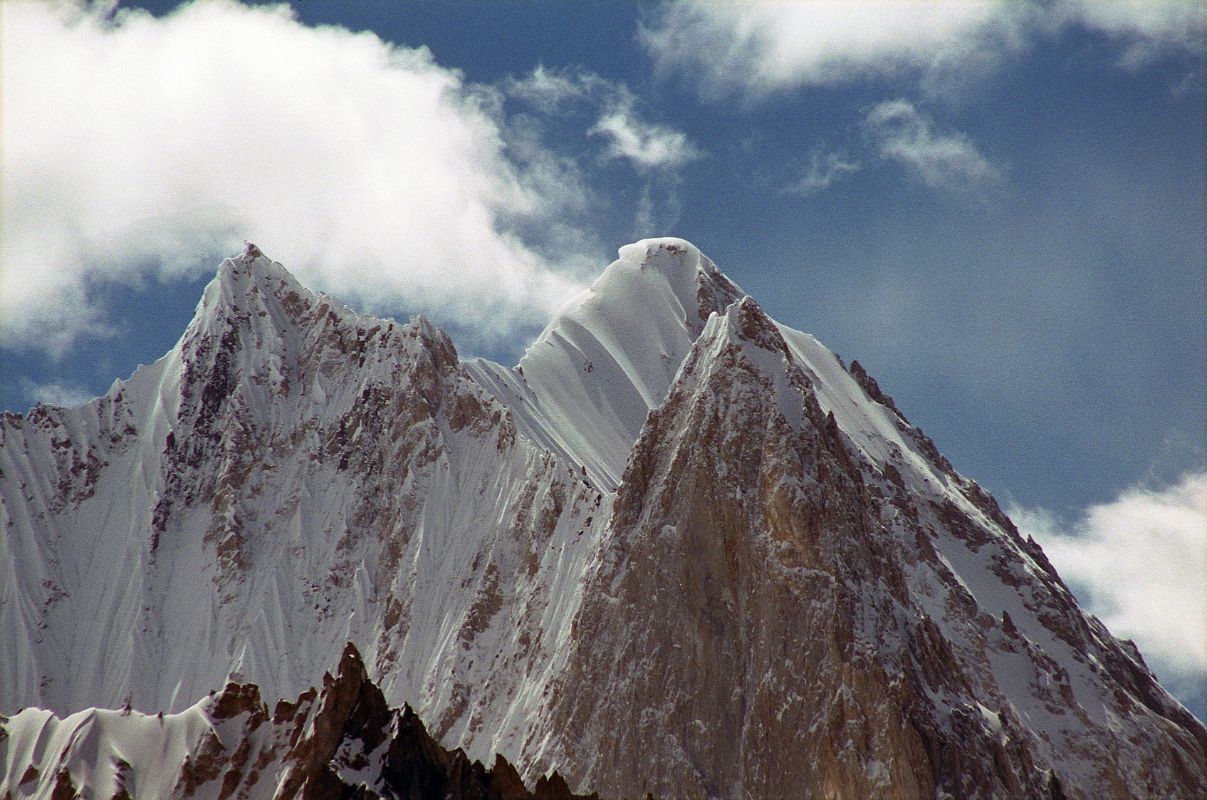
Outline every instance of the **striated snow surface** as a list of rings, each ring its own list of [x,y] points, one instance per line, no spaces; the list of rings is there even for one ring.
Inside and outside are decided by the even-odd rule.
[[[1192,796],[1207,788],[1207,731],[1157,684],[1136,650],[1080,610],[1035,543],[1022,539],[991,497],[950,465],[856,362],[847,367],[813,337],[775,323],[688,241],[663,237],[627,245],[597,281],[556,316],[514,369],[481,360],[461,363],[449,338],[421,317],[405,325],[362,315],[305,288],[253,247],[222,265],[176,348],[89,404],[70,410],[44,406],[0,419],[0,712],[33,705],[76,716],[60,721],[33,710],[14,718],[46,728],[39,741],[91,729],[99,760],[150,722],[114,722],[93,706],[179,713],[182,731],[197,702],[229,678],[258,685],[265,697],[292,697],[315,685],[351,640],[391,705],[413,705],[439,741],[484,761],[500,751],[530,778],[557,768],[583,788],[630,796],[767,797],[823,790],[838,796]],[[0,736],[0,764],[16,759]]]
[[[693,245],[679,238],[648,239],[620,248],[619,257],[590,288],[569,303],[543,331],[515,368],[507,369],[480,359],[467,365],[471,373],[510,406],[521,432],[585,468],[592,484],[605,490],[614,489],[649,411],[662,403],[679,367],[712,313],[722,311],[743,294]]]

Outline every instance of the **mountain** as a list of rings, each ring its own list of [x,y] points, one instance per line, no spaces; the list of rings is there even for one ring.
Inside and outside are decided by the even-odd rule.
[[[557,315],[515,368],[459,359],[450,339],[422,317],[405,325],[361,315],[305,288],[254,248],[222,264],[176,349],[91,403],[70,410],[44,406],[0,419],[0,712],[39,705],[64,715],[97,706],[183,714],[227,682],[256,686],[263,697],[292,697],[317,684],[353,642],[388,706],[412,706],[439,742],[486,764],[500,753],[530,782],[557,769],[574,789],[608,796],[727,797],[1199,797],[1207,794],[1207,730],[1158,684],[1138,652],[1081,610],[1035,542],[1023,538],[989,495],[950,465],[856,361],[848,367],[812,337],[777,324],[687,241],[655,238],[624,247],[594,285]],[[5,723],[11,732],[30,724],[27,709]],[[0,790],[17,791],[19,775],[7,774]]]
[[[369,679],[355,647],[348,644],[335,675],[324,674],[321,691],[310,689],[292,702],[278,701],[270,712],[256,686],[230,682],[180,714],[150,716],[127,708],[117,711],[85,710],[62,720],[47,711],[27,711],[9,726],[4,768],[14,779],[4,795],[30,796],[73,797],[85,794],[129,800],[134,797],[251,798],[412,798],[416,800],[599,800],[596,796],[573,795],[559,774],[538,779],[534,791],[528,791],[515,769],[499,755],[490,769],[436,743],[411,708],[389,709],[379,689]]]

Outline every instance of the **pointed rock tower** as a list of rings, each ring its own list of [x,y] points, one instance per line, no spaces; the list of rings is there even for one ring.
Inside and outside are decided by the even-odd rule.
[[[347,668],[379,683],[385,704],[412,706],[441,744],[487,763],[501,753],[529,783],[557,769],[573,789],[614,797],[737,798],[1197,798],[1207,796],[1207,730],[1158,685],[1137,651],[1081,610],[1036,543],[1024,539],[988,493],[956,471],[857,362],[848,368],[814,338],[776,323],[687,241],[655,238],[621,248],[619,259],[552,321],[515,368],[460,360],[447,336],[421,318],[404,325],[360,315],[304,288],[254,248],[223,264],[177,348],[86,406],[4,416],[0,435],[0,712],[38,703],[69,712],[96,705],[182,711],[236,672],[267,696],[293,696],[318,683],[351,641],[366,658]],[[386,741],[386,732],[359,731],[362,741]],[[390,716],[365,712],[357,730]],[[85,767],[66,776],[79,787]]]

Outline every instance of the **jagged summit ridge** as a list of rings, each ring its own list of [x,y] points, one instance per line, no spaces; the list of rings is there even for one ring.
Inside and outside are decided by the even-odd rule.
[[[1080,610],[1041,553],[998,522],[964,478],[923,483],[947,467],[919,448],[908,460],[872,461],[823,401],[823,367],[803,355],[751,299],[745,297],[711,319],[683,364],[665,400],[647,419],[616,493],[608,534],[621,551],[590,575],[579,631],[554,695],[554,725],[587,731],[580,739],[561,742],[560,758],[584,765],[587,781],[604,793],[631,786],[667,793],[689,784],[702,796],[740,796],[754,784],[773,797],[785,786],[822,787],[840,796],[1088,797],[1160,784],[1173,796],[1192,796],[1204,782],[1207,731],[1162,690],[1134,652]],[[591,703],[602,694],[614,708],[646,708],[645,727],[635,732]],[[1138,742],[1174,729],[1180,730],[1159,768]],[[639,768],[652,736],[666,736],[661,774],[651,777]],[[921,435],[900,421],[902,448]],[[1132,733],[1118,739],[1115,725],[1125,718]],[[920,463],[925,475],[901,475]]]
[[[347,645],[335,673],[323,674],[321,686],[309,689],[293,700],[267,705],[256,686],[231,681],[181,713],[149,715],[130,709],[80,712],[62,719],[42,709],[26,709],[12,718],[0,717],[0,790],[5,796],[151,798],[323,798],[353,796],[365,799],[411,797],[447,800],[576,800],[559,774],[539,778],[530,792],[512,766],[500,755],[490,770],[458,750],[450,752],[433,740],[411,707],[392,709],[369,677],[356,647]]]
[[[632,245],[549,325],[515,368],[460,360],[449,338],[423,319],[404,325],[359,314],[297,285],[284,269],[251,250],[224,264],[176,349],[81,409],[44,408],[0,420],[0,627],[10,645],[0,651],[0,711],[35,703],[68,712],[94,705],[180,712],[234,672],[269,696],[296,696],[353,641],[390,705],[413,705],[441,743],[484,761],[501,752],[530,780],[553,769],[609,795],[698,797],[807,795],[936,797],[1196,796],[1207,789],[1207,732],[1158,685],[1136,653],[1082,612],[1034,543],[1023,541],[989,496],[955,470],[860,368],[849,370],[813,337],[778,324],[686,241],[656,238]],[[116,564],[122,582],[94,565]]]

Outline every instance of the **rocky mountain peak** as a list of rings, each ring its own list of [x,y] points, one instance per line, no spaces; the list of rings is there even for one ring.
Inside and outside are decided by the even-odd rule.
[[[223,264],[178,348],[104,397],[73,410],[44,409],[0,429],[0,554],[0,613],[0,712],[36,704],[67,713],[107,705],[56,721],[28,710],[0,743],[0,796],[28,779],[53,788],[63,752],[83,765],[62,780],[105,774],[97,797],[134,785],[153,796],[237,797],[263,757],[295,797],[377,792],[394,796],[510,797],[555,768],[567,777],[537,785],[557,796],[590,787],[614,796],[733,797],[1202,797],[1207,789],[1207,732],[1157,684],[1136,654],[1080,609],[1035,544],[1023,542],[991,497],[952,467],[856,362],[848,369],[815,338],[777,323],[686,241],[662,238],[634,244],[554,319],[513,370],[485,361],[461,364],[450,339],[423,317],[405,325],[361,315],[304,288],[254,247]],[[502,753],[494,779],[476,767]],[[262,698],[298,696],[267,713]],[[172,764],[154,746],[177,743]],[[164,724],[133,709],[166,712]]]
[[[241,256],[224,260],[209,285],[177,349],[187,383],[196,383],[196,376],[204,374],[212,402],[232,394],[238,384],[255,395],[270,387],[280,396],[290,395],[300,375],[333,373],[340,360],[352,361],[357,367],[405,358],[430,361],[435,371],[455,369],[460,361],[450,337],[425,317],[418,316],[405,325],[355,312],[337,300],[304,288],[285,267],[269,258],[250,242]]]
[[[792,360],[788,347],[776,324],[765,313],[759,305],[750,296],[745,296],[733,305],[725,312],[726,327],[732,338],[747,342],[761,348],[781,355],[788,361]]]
[[[220,310],[233,311],[247,311],[263,305],[270,298],[284,300],[295,294],[299,300],[312,301],[316,297],[315,293],[302,286],[285,267],[269,258],[254,244],[248,243],[240,255],[222,260],[214,279],[207,287],[199,307],[199,312],[204,309],[213,313]]]

